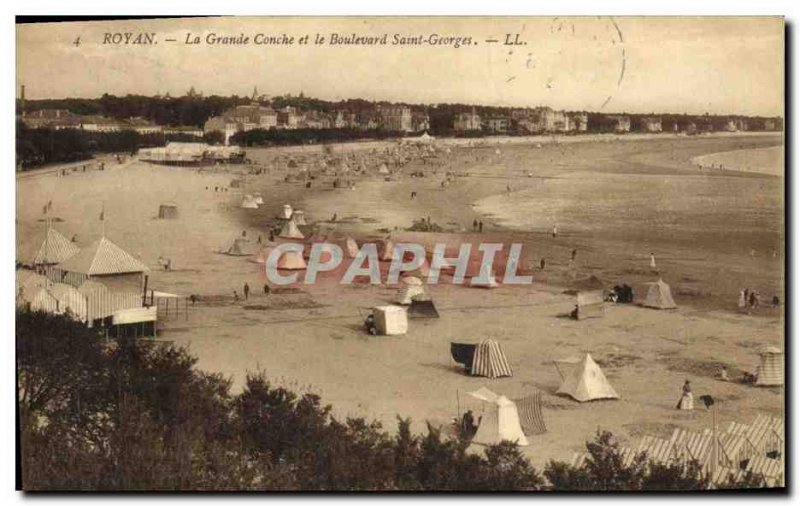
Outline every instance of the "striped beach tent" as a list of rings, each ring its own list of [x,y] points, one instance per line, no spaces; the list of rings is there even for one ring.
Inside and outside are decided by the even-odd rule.
[[[541,392],[537,390],[532,393],[523,397],[514,400],[517,406],[521,426],[526,435],[532,435],[545,434],[547,430],[542,412]]]
[[[472,376],[484,376],[493,379],[513,375],[511,367],[499,343],[488,338],[477,345],[474,352],[471,370]]]
[[[761,350],[760,355],[761,360],[757,379],[755,384],[758,386],[778,386],[783,385],[784,381],[783,366],[783,353],[780,349],[770,346]]]

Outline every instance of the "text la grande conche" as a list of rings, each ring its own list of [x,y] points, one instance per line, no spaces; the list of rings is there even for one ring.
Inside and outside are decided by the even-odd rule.
[[[469,45],[477,45],[477,41],[471,36],[432,33],[411,35],[398,34],[360,35],[354,33],[342,34],[335,33],[325,34],[308,34],[297,36],[284,33],[278,34],[259,33],[254,35],[248,35],[241,33],[234,35],[211,32],[204,35],[187,32],[183,38],[164,38],[163,41],[169,43],[182,43],[186,45],[239,46],[257,45],[262,46],[321,45],[338,46],[446,46],[456,48]],[[106,32],[103,38],[103,45],[153,45],[158,43],[158,36],[154,33]]]

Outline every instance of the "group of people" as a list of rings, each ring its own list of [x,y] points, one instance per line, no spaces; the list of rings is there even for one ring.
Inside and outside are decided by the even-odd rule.
[[[243,291],[244,299],[248,301],[251,290],[249,285],[246,281],[243,286]],[[265,296],[269,295],[271,291],[269,285],[265,283],[263,286],[263,292]],[[239,292],[236,290],[233,291],[234,300],[239,301],[240,299]]]
[[[483,222],[476,219],[474,219],[472,225],[473,232],[474,231],[478,231],[478,232],[482,233],[483,229]]]
[[[752,290],[748,288],[744,288],[746,289],[740,290],[738,306],[740,310],[754,310],[759,308],[761,302],[760,298],[760,294],[756,290]]]

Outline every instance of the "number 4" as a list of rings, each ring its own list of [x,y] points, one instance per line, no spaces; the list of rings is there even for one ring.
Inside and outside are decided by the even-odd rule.
[[[77,47],[78,46],[80,45],[80,37],[81,36],[77,37],[73,43],[73,45]]]

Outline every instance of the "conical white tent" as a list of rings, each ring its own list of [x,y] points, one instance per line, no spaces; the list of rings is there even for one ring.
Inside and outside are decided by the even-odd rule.
[[[521,427],[516,404],[503,395],[498,396],[493,400],[489,400],[494,393],[486,389],[485,395],[474,397],[485,400],[485,408],[477,431],[472,440],[473,443],[489,446],[497,444],[504,440],[514,443],[518,446],[529,446],[529,443]]]
[[[602,399],[616,399],[620,397],[607,380],[601,369],[588,353],[582,358],[572,358],[556,361],[556,367],[562,379],[562,384],[556,393],[567,395],[580,402]]]
[[[783,359],[783,353],[780,349],[770,346],[762,349],[760,353],[760,360],[759,373],[755,384],[758,386],[779,386],[784,384]]]
[[[289,220],[283,227],[278,237],[282,238],[299,239],[303,239],[304,236],[299,229],[293,220]]]
[[[259,206],[254,197],[250,194],[246,194],[243,199],[240,205],[241,208],[252,209],[257,209]]]
[[[292,221],[293,221],[298,225],[305,225],[307,224],[305,218],[304,212],[301,210],[295,210],[292,214]]]
[[[283,270],[302,270],[306,268],[306,263],[301,253],[291,250],[282,254],[277,263],[277,268]]]
[[[657,282],[645,283],[645,298],[641,303],[642,306],[651,308],[662,309],[675,309],[677,306],[672,298],[670,286],[660,279]]]

